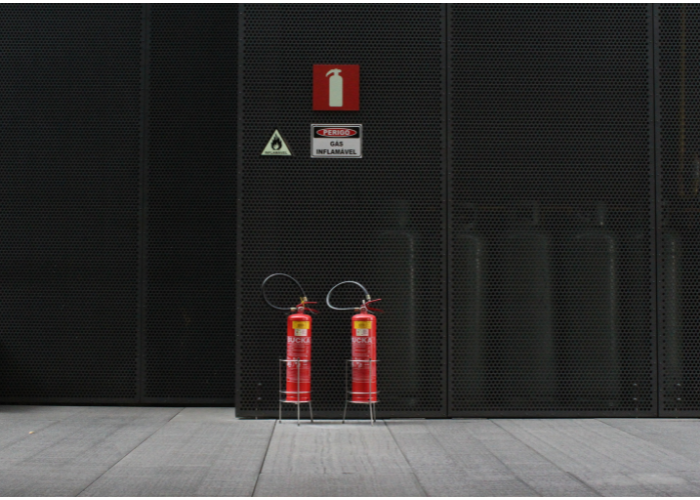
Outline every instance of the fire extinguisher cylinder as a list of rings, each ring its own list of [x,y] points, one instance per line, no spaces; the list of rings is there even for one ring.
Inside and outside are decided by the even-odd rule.
[[[367,312],[360,312],[352,317],[351,355],[352,363],[352,403],[377,402],[377,380],[376,363],[371,361],[376,361],[376,316]]]
[[[311,316],[303,312],[303,305],[301,311],[288,316],[287,323],[287,347],[286,396],[286,402],[310,402],[311,386],[311,376],[312,320]]]
[[[285,393],[285,402],[293,403],[311,402],[311,359],[312,337],[312,318],[307,312],[318,313],[307,305],[316,303],[308,300],[300,283],[291,276],[281,273],[277,273],[267,277],[263,282],[261,287],[264,300],[272,308],[283,311],[291,312],[287,318],[286,382]],[[301,292],[300,303],[293,307],[283,307],[273,304],[267,295],[265,286],[273,277],[280,277],[288,279],[294,282]]]
[[[372,416],[372,405],[377,402],[377,337],[376,333],[377,317],[369,311],[383,312],[379,309],[373,308],[369,304],[382,300],[378,299],[372,300],[367,290],[362,284],[352,281],[346,281],[336,285],[327,293],[326,302],[329,308],[341,311],[350,310],[358,312],[351,318],[351,367],[352,379],[351,402],[370,404],[370,412]],[[334,290],[344,284],[350,284],[358,286],[364,292],[364,298],[360,307],[336,307],[331,304],[330,298]]]

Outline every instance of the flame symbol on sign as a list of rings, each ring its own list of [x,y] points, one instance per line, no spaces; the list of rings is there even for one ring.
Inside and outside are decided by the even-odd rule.
[[[282,143],[280,139],[276,136],[273,140],[271,144],[271,146],[273,150],[277,150],[281,149],[282,145]]]

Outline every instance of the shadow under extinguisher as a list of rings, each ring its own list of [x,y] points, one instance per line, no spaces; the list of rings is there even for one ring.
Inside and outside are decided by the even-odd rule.
[[[616,408],[620,403],[620,370],[618,328],[619,315],[618,292],[618,239],[607,227],[607,206],[603,203],[598,203],[592,223],[588,222],[586,228],[572,236],[569,242],[570,248],[569,268],[567,273],[569,334],[570,338],[565,342],[567,363],[565,371],[567,394],[575,403]]]
[[[472,220],[455,231],[452,256],[453,272],[452,294],[453,324],[454,339],[453,344],[453,406],[478,406],[482,404],[486,373],[483,348],[485,254],[485,239],[476,229],[477,215],[474,207],[470,205]]]
[[[416,317],[416,271],[417,237],[410,228],[410,207],[406,200],[392,200],[389,210],[389,219],[384,229],[377,234],[376,265],[376,278],[385,295],[383,303],[386,312],[382,319],[382,331],[378,357],[383,360],[380,368],[382,375],[382,399],[385,408],[392,405],[409,406],[417,406],[419,399],[419,372],[418,345]]]
[[[512,230],[503,236],[499,251],[501,258],[501,290],[503,321],[503,347],[500,366],[502,373],[502,395],[506,404],[531,407],[533,403],[552,403],[557,393],[556,362],[553,335],[553,320],[551,290],[550,255],[550,236],[540,225],[539,205],[534,201],[529,215],[516,215]]]

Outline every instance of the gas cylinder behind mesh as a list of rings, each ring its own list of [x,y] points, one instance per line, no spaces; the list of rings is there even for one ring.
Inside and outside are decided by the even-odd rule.
[[[681,309],[682,269],[681,239],[679,234],[667,228],[663,228],[662,241],[662,265],[660,278],[663,282],[663,308],[661,312],[662,324],[662,360],[663,378],[665,386],[665,406],[676,407],[683,405],[683,326]]]
[[[485,249],[483,236],[476,231],[473,224],[456,231],[453,246],[453,272],[452,293],[454,338],[453,343],[453,375],[453,405],[466,406],[483,404],[485,380],[487,375],[487,367],[484,361],[483,344],[484,299]]]
[[[416,279],[417,237],[410,229],[410,215],[408,203],[403,200],[392,200],[388,212],[386,229],[379,232],[377,238],[376,278],[383,296],[382,308],[387,312],[381,318],[380,342],[378,345],[379,371],[382,376],[381,382],[382,400],[386,408],[393,404],[413,407],[418,403],[420,369],[418,355],[418,345],[416,315],[417,284]]]
[[[570,254],[566,261],[568,265],[565,275],[565,285],[567,289],[568,326],[562,344],[566,351],[567,360],[566,364],[567,396],[587,406],[615,407],[619,405],[620,391],[620,370],[618,328],[619,315],[618,298],[618,248],[617,237],[607,228],[605,208],[600,203],[594,222],[572,236],[568,242]]]
[[[539,225],[539,209],[535,204],[531,216],[515,221],[513,229],[506,233],[502,239],[499,254],[501,261],[501,308],[503,316],[503,324],[501,332],[502,352],[500,367],[502,374],[502,392],[507,404],[530,406],[539,402],[551,403],[557,393],[556,363],[553,333],[550,264],[550,237]]]

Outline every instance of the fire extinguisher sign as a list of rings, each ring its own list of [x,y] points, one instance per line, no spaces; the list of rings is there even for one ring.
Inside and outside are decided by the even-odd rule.
[[[359,65],[328,65],[314,64],[313,69],[313,111],[359,111],[359,84],[360,70]]]
[[[349,125],[331,125],[313,124],[311,127],[311,158],[362,158],[362,125],[355,124]]]

